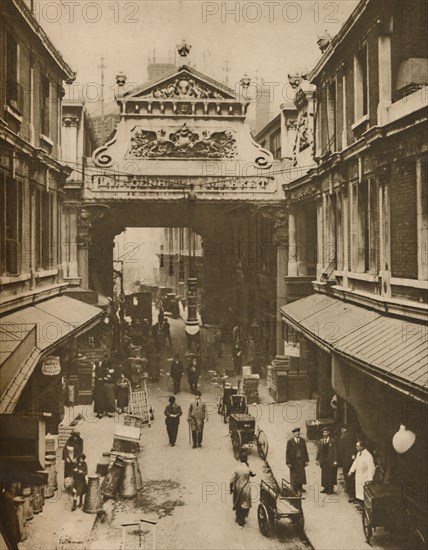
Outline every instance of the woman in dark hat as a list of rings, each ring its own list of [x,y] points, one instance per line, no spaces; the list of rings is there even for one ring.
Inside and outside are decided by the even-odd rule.
[[[121,413],[128,407],[129,399],[130,385],[130,381],[128,380],[123,372],[121,372],[119,378],[116,383],[116,390],[117,404],[118,412]]]
[[[173,396],[169,396],[169,405],[165,409],[164,413],[166,417],[165,421],[170,444],[172,447],[175,446],[178,430],[180,419],[181,414],[182,416],[182,410],[180,406],[176,404],[176,398]]]
[[[83,497],[87,490],[87,485],[86,478],[88,471],[86,460],[86,455],[82,453],[79,457],[73,471],[73,487],[72,491],[73,497],[73,502],[72,511],[76,511],[77,501],[77,497],[79,497],[79,507],[81,507],[83,503]]]
[[[254,477],[256,475],[250,468],[247,461],[247,450],[242,449],[239,455],[240,463],[235,470],[230,483],[230,491],[233,495],[233,510],[235,511],[236,521],[240,526],[244,526],[251,507],[251,494],[250,477]]]

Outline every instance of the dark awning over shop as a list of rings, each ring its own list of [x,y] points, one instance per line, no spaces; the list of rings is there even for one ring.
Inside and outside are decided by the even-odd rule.
[[[1,394],[0,413],[11,413],[25,385],[38,362],[42,356],[46,355],[59,344],[86,331],[97,322],[103,313],[101,309],[66,296],[59,296],[29,307],[23,308],[0,318],[0,335],[6,344],[5,349],[2,344],[2,352],[0,358],[0,388]]]
[[[282,307],[280,312],[288,322],[314,342],[328,347],[353,361],[376,370],[389,378],[405,384],[423,392],[428,391],[428,327],[424,324],[402,320],[321,294],[316,294]]]

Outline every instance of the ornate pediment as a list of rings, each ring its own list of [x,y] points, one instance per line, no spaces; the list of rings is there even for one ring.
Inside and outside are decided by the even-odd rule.
[[[173,129],[161,128],[156,131],[138,127],[134,129],[127,155],[128,158],[136,158],[140,159],[151,158],[174,158],[178,159],[187,158],[202,159],[207,158],[211,159],[232,158],[236,157],[236,138],[233,131],[229,130],[215,131],[189,127],[186,122],[182,126]]]
[[[149,83],[126,95],[126,99],[138,99],[181,100],[237,100],[233,91],[217,82],[204,76],[192,69],[184,66],[176,73],[156,83]]]

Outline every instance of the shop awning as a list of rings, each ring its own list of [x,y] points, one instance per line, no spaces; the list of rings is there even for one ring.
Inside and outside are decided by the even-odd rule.
[[[75,337],[95,325],[103,314],[101,309],[72,298],[64,296],[60,296],[39,303],[33,306],[23,308],[0,318],[0,335],[2,342],[0,360],[0,392],[1,398],[0,413],[11,413],[25,385],[38,362],[42,356],[46,355],[57,346],[71,337]]]
[[[280,311],[284,318],[294,327],[314,342],[330,348],[353,361],[377,371],[387,377],[423,391],[428,391],[428,328],[425,324],[401,320],[387,315],[322,294],[315,294],[282,307]]]

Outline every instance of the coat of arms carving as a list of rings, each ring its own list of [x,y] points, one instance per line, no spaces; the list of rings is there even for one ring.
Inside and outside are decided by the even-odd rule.
[[[225,158],[234,158],[236,155],[236,138],[231,130],[216,131],[202,130],[200,133],[193,130],[184,123],[181,127],[169,133],[163,128],[157,131],[140,129],[136,130],[131,139],[131,145],[128,153],[128,157],[139,158],[212,158],[216,159]]]

